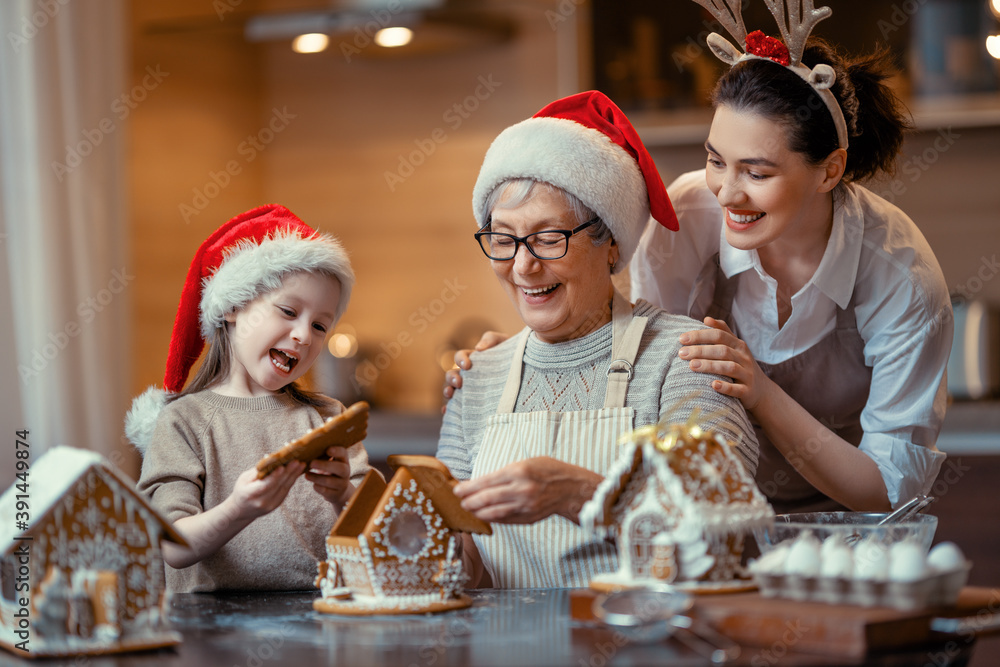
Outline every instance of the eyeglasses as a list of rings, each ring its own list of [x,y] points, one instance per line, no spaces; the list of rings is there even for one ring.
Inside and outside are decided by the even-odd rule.
[[[474,235],[485,255],[493,260],[502,261],[512,260],[516,255],[519,247],[522,242],[532,255],[541,260],[552,260],[562,258],[567,254],[570,237],[600,221],[600,217],[595,217],[571,230],[546,230],[519,237],[510,234],[485,231],[492,223],[488,222]]]

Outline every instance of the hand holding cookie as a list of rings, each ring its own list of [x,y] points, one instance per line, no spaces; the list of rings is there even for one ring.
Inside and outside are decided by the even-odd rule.
[[[240,516],[253,519],[271,512],[282,503],[299,475],[306,469],[306,464],[294,460],[280,467],[265,479],[258,478],[256,469],[250,469],[242,473],[237,480],[231,498],[237,507]]]
[[[343,505],[353,493],[354,488],[350,481],[350,465],[347,451],[344,447],[332,446],[326,450],[325,456],[312,461],[305,475],[305,479],[313,484],[314,490],[330,502],[336,505]]]
[[[354,404],[338,415],[330,418],[323,424],[311,430],[299,438],[288,443],[279,450],[261,459],[256,466],[258,479],[263,479],[281,466],[296,460],[308,464],[328,453],[333,448],[343,449],[363,440],[366,436],[366,432],[369,407],[366,402],[361,401]]]

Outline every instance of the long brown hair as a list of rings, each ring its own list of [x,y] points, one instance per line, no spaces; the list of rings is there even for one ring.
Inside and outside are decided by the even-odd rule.
[[[871,54],[855,58],[843,56],[828,43],[818,38],[809,38],[801,62],[811,67],[823,62],[836,71],[836,81],[831,89],[844,113],[850,139],[844,181],[849,182],[861,181],[883,173],[891,175],[906,132],[912,127],[906,108],[886,82],[896,72],[890,52],[883,48]],[[787,125],[791,150],[804,154],[811,165],[819,164],[839,145],[836,129],[831,114],[814,90],[795,73],[760,59],[752,59],[738,64],[721,77],[713,93],[713,103],[760,114]]]

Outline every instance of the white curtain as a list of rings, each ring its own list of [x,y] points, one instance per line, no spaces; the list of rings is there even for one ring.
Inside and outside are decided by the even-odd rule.
[[[33,460],[56,443],[97,450],[119,464],[123,461],[122,420],[129,397],[128,301],[133,272],[127,261],[125,151],[126,128],[120,113],[129,93],[123,0],[4,0],[0,5],[0,231],[0,325],[3,383],[0,482],[5,487],[13,480],[15,432],[26,428]]]

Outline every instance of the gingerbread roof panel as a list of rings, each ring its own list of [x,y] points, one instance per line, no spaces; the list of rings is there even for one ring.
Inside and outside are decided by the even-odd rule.
[[[380,500],[387,486],[380,473],[373,469],[368,471],[353,496],[339,516],[330,533],[331,537],[337,536],[356,537],[361,534],[376,508],[380,504]]]
[[[417,455],[392,455],[386,461],[395,468],[405,467],[429,497],[437,510],[450,527],[461,532],[484,534],[493,534],[489,523],[483,521],[461,507],[460,501],[454,494],[452,490],[457,481],[452,476],[447,466],[434,457]]]

